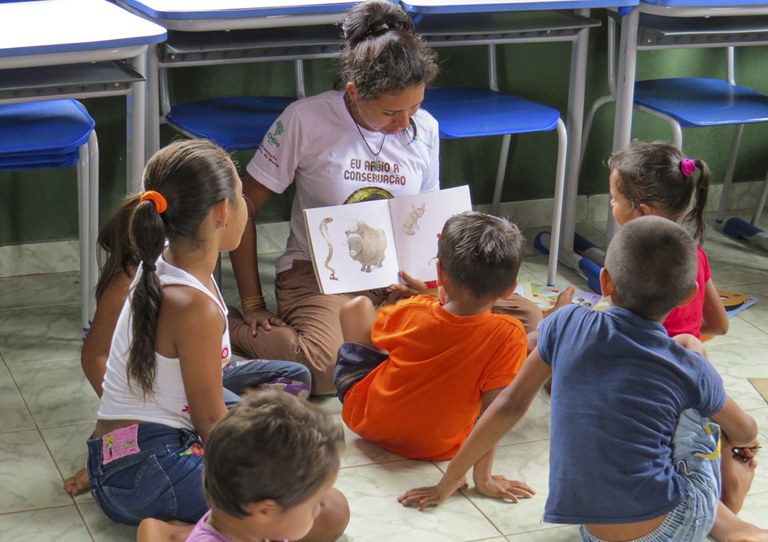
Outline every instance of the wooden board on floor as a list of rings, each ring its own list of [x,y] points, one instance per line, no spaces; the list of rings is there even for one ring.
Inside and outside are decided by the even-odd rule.
[[[755,388],[760,394],[767,403],[768,401],[768,378],[750,378],[748,379]]]

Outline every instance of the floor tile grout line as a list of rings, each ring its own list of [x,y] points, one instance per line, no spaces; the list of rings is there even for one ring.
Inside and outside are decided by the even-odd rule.
[[[76,302],[62,303],[57,303],[45,305],[15,306],[17,307],[0,307],[0,313],[5,312],[13,312],[34,310],[41,309],[47,309],[61,307],[80,307],[80,301]]]
[[[34,429],[27,429],[30,431],[36,431],[47,452],[49,457],[52,462],[54,467],[60,476],[62,485],[61,490],[64,491],[63,484],[66,480],[66,479],[55,459],[54,455],[51,450],[32,411],[13,374],[4,361],[12,381],[24,405],[27,410],[34,425]],[[75,499],[70,495],[68,495],[73,504],[75,504]]]
[[[71,507],[74,507],[74,503],[72,504],[67,504],[46,506],[38,508],[33,508],[27,509],[17,510],[6,512],[0,512],[0,518],[17,514],[27,513],[31,513],[49,510],[54,510],[63,509]]]
[[[75,508],[85,527],[93,542],[96,542],[96,537],[91,528],[91,527],[83,514],[82,510],[81,510],[78,502],[73,498],[75,502]]]

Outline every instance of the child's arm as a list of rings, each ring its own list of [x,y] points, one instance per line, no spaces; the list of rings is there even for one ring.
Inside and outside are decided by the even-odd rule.
[[[416,505],[422,510],[429,505],[436,505],[442,502],[455,492],[464,482],[466,472],[482,458],[502,438],[505,433],[515,425],[527,410],[537,392],[551,374],[551,367],[544,362],[536,349],[529,355],[519,373],[512,383],[500,393],[497,398],[480,418],[476,426],[448,467],[447,471],[437,486],[412,489],[397,499],[405,506]]]
[[[190,288],[166,286],[164,290],[163,302],[158,328],[158,351],[162,352],[162,347],[168,348],[167,338],[161,342],[161,330],[168,330],[180,362],[181,374],[193,424],[198,434],[205,440],[212,426],[225,415],[227,410],[223,400],[223,390],[221,364],[221,355],[223,324],[222,316],[215,304],[205,295],[196,291],[190,296]]]
[[[489,451],[473,466],[473,481],[479,493],[486,496],[507,499],[517,503],[517,497],[530,498],[535,492],[526,484],[522,482],[508,479],[501,475],[492,475],[492,469],[498,443],[495,443]],[[503,388],[482,392],[482,403],[481,416],[501,392]]]
[[[700,333],[703,335],[722,335],[726,334],[729,328],[729,323],[727,314],[719,294],[711,279],[705,283],[705,289],[703,311],[703,320]]]
[[[743,411],[728,395],[725,405],[721,411],[711,417],[712,421],[718,424],[723,432],[727,435],[730,445],[737,448],[750,445],[753,443],[757,436],[758,429],[754,418]]]
[[[99,299],[90,329],[85,339],[81,353],[81,365],[86,377],[98,396],[102,396],[103,382],[113,334],[120,314],[128,294],[133,277],[121,272],[113,276]]]

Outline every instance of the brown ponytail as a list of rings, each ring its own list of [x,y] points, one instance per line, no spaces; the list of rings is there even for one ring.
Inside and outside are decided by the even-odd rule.
[[[127,367],[129,386],[137,384],[145,396],[152,393],[156,370],[156,347],[157,324],[163,297],[163,288],[155,267],[167,241],[185,240],[200,243],[199,230],[211,207],[224,198],[234,202],[237,171],[229,155],[221,148],[207,140],[185,140],[174,142],[157,152],[147,163],[144,173],[144,189],[158,193],[165,205],[159,211],[157,203],[152,198],[137,203],[130,219],[129,237],[141,267],[141,274],[131,293],[132,339]]]
[[[150,201],[139,202],[133,213],[129,231],[131,242],[135,249],[142,268],[138,282],[134,285],[132,295],[132,324],[133,337],[130,347],[127,369],[129,385],[138,384],[144,395],[151,394],[155,375],[155,349],[157,322],[162,301],[162,286],[156,272],[155,264],[163,249],[166,236],[163,220],[154,203]]]
[[[703,160],[695,160],[696,166],[699,172],[698,180],[694,180],[696,176],[691,176],[690,182],[694,183],[694,204],[692,208],[683,221],[693,224],[694,230],[694,237],[700,245],[704,241],[705,229],[704,212],[705,214],[710,178],[711,174],[707,164]]]

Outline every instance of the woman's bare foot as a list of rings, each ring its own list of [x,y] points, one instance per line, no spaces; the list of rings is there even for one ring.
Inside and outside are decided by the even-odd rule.
[[[166,522],[152,518],[146,518],[139,525],[137,533],[137,542],[185,542],[195,525],[178,522]]]
[[[73,497],[84,493],[90,489],[91,485],[86,469],[81,469],[71,477],[64,481],[64,488],[67,493]]]

